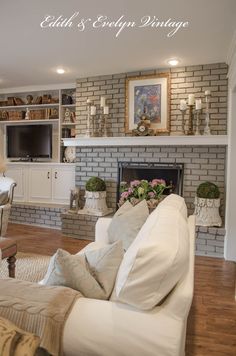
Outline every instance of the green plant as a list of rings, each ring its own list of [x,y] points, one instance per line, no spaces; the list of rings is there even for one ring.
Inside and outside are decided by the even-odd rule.
[[[132,181],[128,184],[127,182],[121,182],[120,187],[120,194],[121,192],[119,203],[120,207],[125,201],[129,200],[132,204],[133,201],[147,199],[145,200],[150,200],[154,199],[158,200],[162,197],[164,190],[173,188],[171,185],[167,186],[165,181],[162,179],[153,179],[153,180],[149,182],[146,180],[136,180]]]
[[[104,191],[106,190],[106,186],[105,181],[98,177],[92,177],[87,181],[86,186],[86,190],[89,191],[93,192],[98,191]]]
[[[220,196],[220,192],[218,186],[211,182],[204,182],[199,185],[197,189],[197,197],[201,198],[210,199],[218,199]]]

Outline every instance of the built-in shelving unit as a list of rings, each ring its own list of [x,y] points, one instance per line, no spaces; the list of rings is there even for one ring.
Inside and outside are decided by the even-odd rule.
[[[38,124],[53,124],[53,155],[52,162],[64,162],[64,154],[65,148],[63,144],[62,138],[68,138],[75,137],[75,125],[76,127],[75,111],[76,107],[75,96],[76,91],[75,84],[66,84],[65,86],[61,85],[58,89],[54,86],[49,86],[45,88],[41,87],[36,87],[20,88],[15,90],[11,89],[7,92],[0,91],[0,150],[5,159],[6,157],[5,147],[6,145],[6,126],[11,125]]]

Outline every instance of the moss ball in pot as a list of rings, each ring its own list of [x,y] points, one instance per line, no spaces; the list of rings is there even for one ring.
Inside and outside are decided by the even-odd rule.
[[[197,197],[201,198],[210,199],[217,199],[220,197],[220,193],[219,189],[217,185],[211,182],[204,182],[199,185],[197,189]]]
[[[106,186],[105,181],[98,177],[92,177],[87,181],[86,186],[86,191],[94,192],[99,191],[106,191]]]
[[[222,226],[222,220],[219,214],[220,200],[220,193],[219,189],[217,185],[211,182],[204,182],[198,186],[194,203],[195,205],[195,209],[194,213],[196,216],[196,225],[203,226]]]
[[[90,215],[101,216],[107,215],[113,211],[107,207],[106,198],[106,186],[105,181],[98,177],[92,177],[87,181],[86,186],[85,199],[85,205],[83,210],[86,214]]]

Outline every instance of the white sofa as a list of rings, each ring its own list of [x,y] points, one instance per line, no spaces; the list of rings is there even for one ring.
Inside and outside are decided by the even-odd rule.
[[[185,344],[187,319],[193,296],[194,268],[195,232],[195,219],[193,215],[188,218],[188,225],[190,242],[189,257],[189,263],[186,267],[186,273],[181,279],[162,304],[149,311],[142,311],[123,303],[85,298],[78,299],[71,311],[65,325],[63,339],[64,356],[183,356],[185,353]],[[96,225],[96,236],[95,240],[104,243],[108,243],[107,229],[111,221],[111,218],[100,218]]]

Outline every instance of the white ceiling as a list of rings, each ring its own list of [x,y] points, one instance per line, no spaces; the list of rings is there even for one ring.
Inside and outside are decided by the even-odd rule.
[[[72,82],[79,77],[116,73],[146,69],[167,67],[166,60],[172,57],[178,57],[181,61],[181,66],[226,61],[228,51],[236,26],[236,0],[115,0],[27,0],[0,0],[0,88],[6,88],[30,85],[40,85]],[[76,26],[80,18],[90,18],[94,21],[98,15],[107,15],[111,20],[115,21],[123,14],[126,21],[136,21],[136,28],[126,29],[116,38],[117,29],[94,29],[90,22],[83,32],[79,32]],[[155,16],[160,20],[167,20],[171,18],[178,21],[189,21],[189,27],[178,31],[176,35],[170,38],[167,37],[168,30],[163,28],[137,28],[141,18],[146,15]],[[41,29],[40,24],[46,14],[57,16],[70,17],[73,13],[80,11],[71,28],[53,28]],[[66,70],[65,75],[58,75],[55,71],[58,66],[63,66]]]

